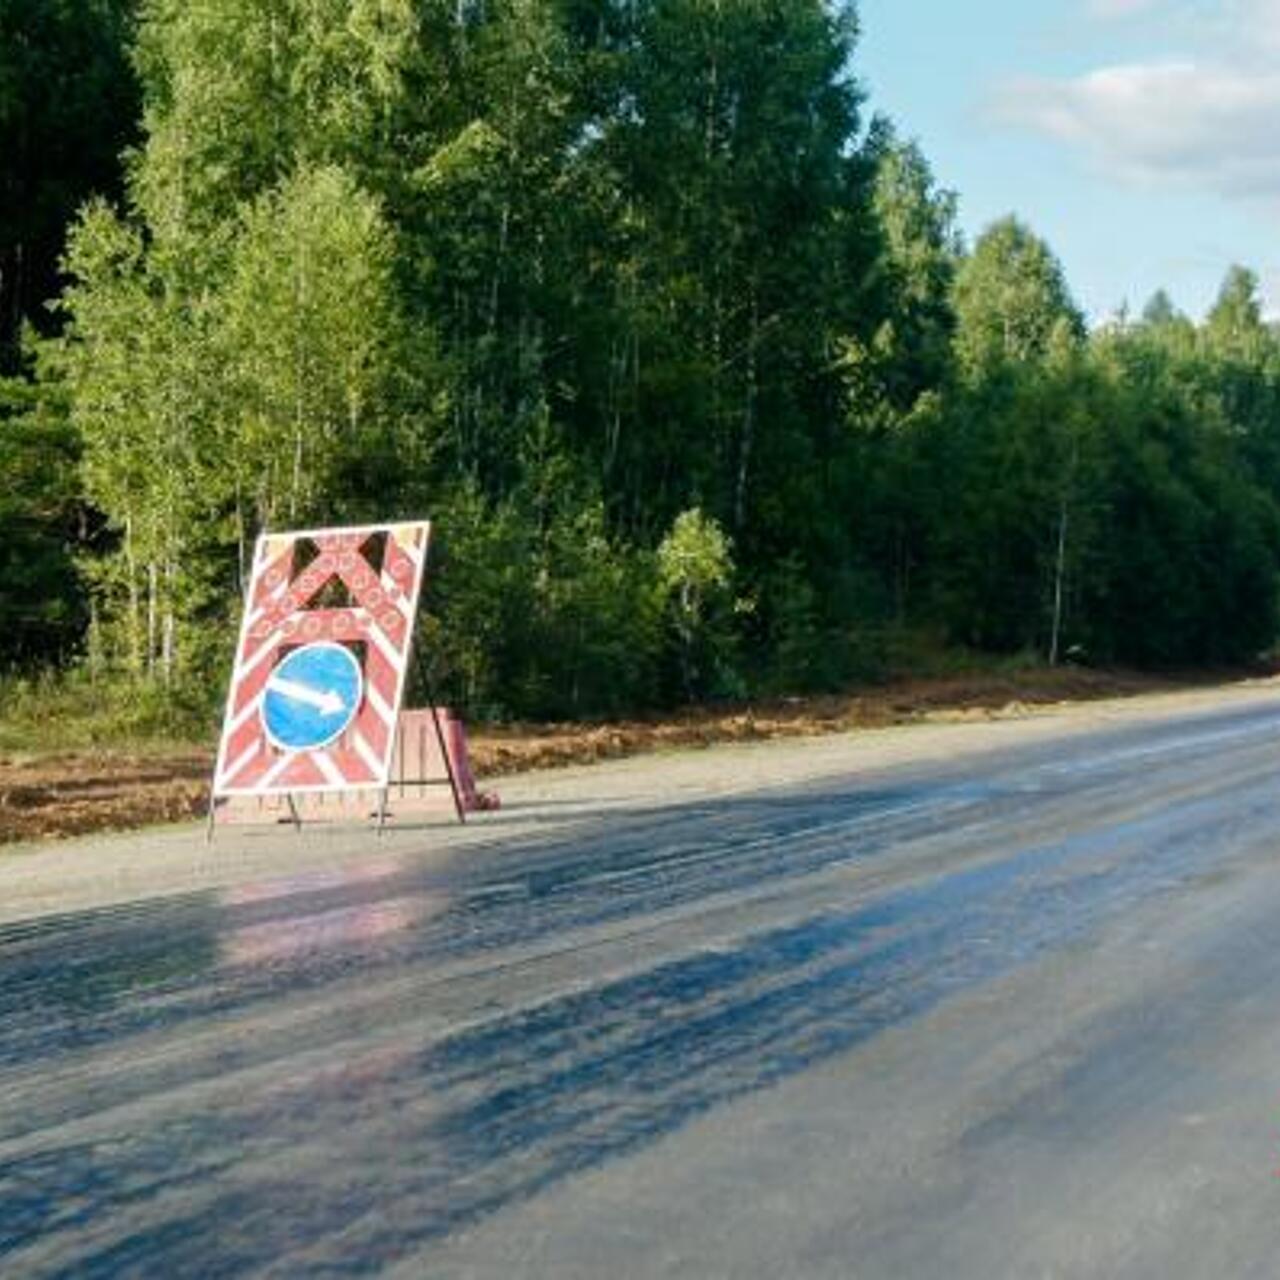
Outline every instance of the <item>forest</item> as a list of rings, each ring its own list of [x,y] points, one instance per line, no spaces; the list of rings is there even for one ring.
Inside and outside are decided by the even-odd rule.
[[[1280,564],[1280,334],[1264,319],[1255,275],[1233,267],[1207,317],[1193,322],[1162,291],[1135,312],[1089,327],[1049,244],[1012,214],[965,243],[954,194],[860,88],[856,6],[831,0],[0,0],[0,668],[11,686],[49,673],[206,708],[219,703],[253,541],[259,530],[429,516],[437,531],[420,640],[439,688],[479,719],[600,717],[692,702],[844,689],[918,653],[1033,654],[1041,661],[1165,668],[1249,663],[1275,645]]]

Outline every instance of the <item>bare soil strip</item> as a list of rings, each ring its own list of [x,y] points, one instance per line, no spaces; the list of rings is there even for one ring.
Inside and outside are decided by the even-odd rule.
[[[667,717],[593,725],[520,725],[480,728],[469,735],[473,767],[481,779],[537,769],[585,764],[658,750],[710,746],[717,743],[790,738],[914,723],[1010,718],[1071,703],[1205,686],[1208,680],[1159,678],[1135,674],[1063,668],[1001,675],[976,675],[899,681],[847,695],[792,699],[731,708],[697,708]],[[0,843],[54,838],[178,821],[202,814],[207,803],[213,748],[192,747],[159,753],[110,750],[0,756]]]

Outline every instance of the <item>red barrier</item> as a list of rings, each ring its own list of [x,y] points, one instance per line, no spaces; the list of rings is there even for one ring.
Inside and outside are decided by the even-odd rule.
[[[452,711],[445,709],[446,729],[446,740],[453,772],[466,809],[470,811],[492,811],[500,808],[500,799],[496,793],[479,791],[475,782],[469,757],[464,724]]]
[[[400,719],[390,798],[392,811],[402,808],[407,800],[415,807],[424,799],[421,789],[448,781],[448,771],[451,767],[459,804],[467,812],[492,811],[500,808],[500,799],[495,793],[482,791],[477,787],[470,760],[464,723],[450,708],[437,708],[440,729],[448,755],[448,762],[441,758],[439,742],[431,708],[403,710]]]

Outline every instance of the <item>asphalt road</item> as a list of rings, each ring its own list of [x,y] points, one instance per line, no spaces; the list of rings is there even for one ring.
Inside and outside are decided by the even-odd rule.
[[[277,833],[265,876],[251,834],[227,834],[206,854],[191,830],[0,860],[0,896],[49,855],[66,881],[53,900],[76,902],[78,876],[127,877],[93,907],[32,907],[0,926],[0,1275],[556,1277],[1277,1277],[1280,1260],[1280,700],[1272,687],[1213,706],[986,738],[876,767],[828,742],[816,768],[782,766],[802,747],[711,754],[696,785],[651,763],[614,768],[611,804],[536,800],[449,843],[440,827],[353,838],[284,872]],[[221,858],[218,875],[138,896],[138,863]],[[629,768],[658,788],[644,803],[625,804]]]

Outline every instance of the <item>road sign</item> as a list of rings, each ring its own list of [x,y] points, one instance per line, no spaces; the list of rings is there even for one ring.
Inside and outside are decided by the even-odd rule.
[[[369,789],[386,790],[430,535],[429,522],[419,522],[275,533],[258,538],[236,653],[213,786],[213,798]]]
[[[322,642],[306,646],[289,654],[274,669],[267,682],[261,705],[262,722],[267,736],[274,745],[286,752],[325,747],[347,729],[357,712],[363,691],[363,676],[358,661],[351,650],[337,643]]]

